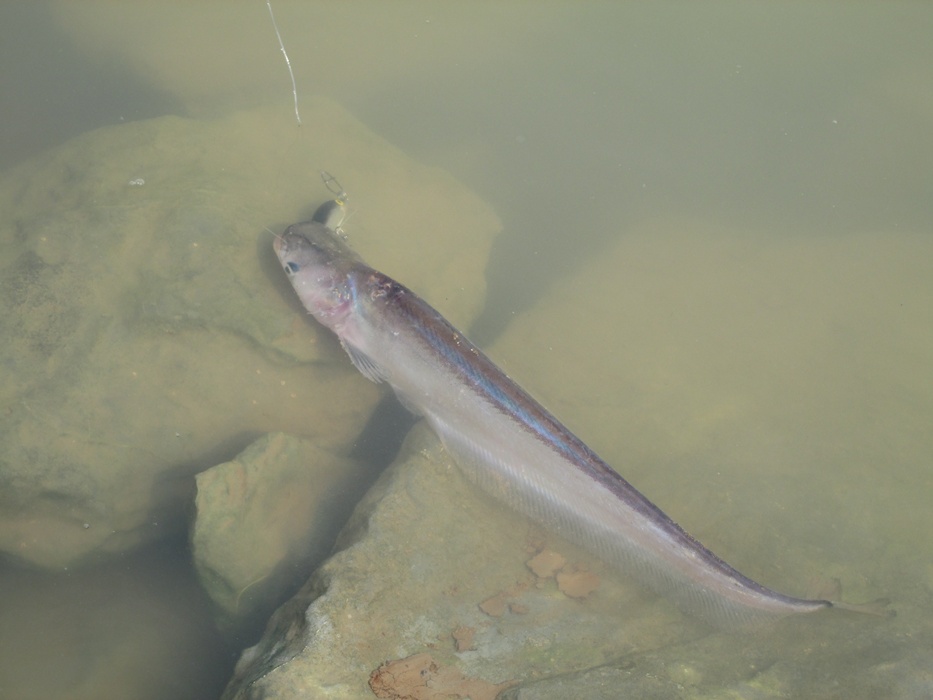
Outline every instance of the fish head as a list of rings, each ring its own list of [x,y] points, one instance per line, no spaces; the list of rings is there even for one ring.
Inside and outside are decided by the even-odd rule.
[[[356,296],[354,286],[354,271],[360,267],[365,267],[358,255],[352,251],[338,233],[319,222],[311,221],[289,226],[281,236],[277,236],[273,245],[276,254],[287,276],[305,308],[321,323],[332,330],[339,332],[341,325],[351,313]]]

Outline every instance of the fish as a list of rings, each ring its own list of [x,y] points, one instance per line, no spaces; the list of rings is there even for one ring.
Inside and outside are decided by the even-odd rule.
[[[469,479],[509,507],[591,553],[644,586],[671,601],[689,615],[726,629],[747,628],[784,617],[834,608],[877,613],[887,601],[856,605],[833,600],[800,598],[776,592],[741,573],[694,538],[597,455],[438,312],[407,287],[366,264],[350,246],[335,220],[343,203],[340,199],[322,204],[312,220],[291,225],[273,243],[274,252],[306,311],[335,335],[355,367],[370,380],[389,385],[404,407],[426,421],[452,458]]]

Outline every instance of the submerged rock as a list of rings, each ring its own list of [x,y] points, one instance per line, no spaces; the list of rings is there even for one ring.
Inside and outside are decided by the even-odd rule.
[[[337,543],[338,552],[316,572],[305,587],[274,614],[261,641],[243,654],[225,698],[279,697],[361,698],[376,690],[388,697],[435,697],[400,678],[396,696],[385,676],[394,669],[425,668],[450,697],[468,697],[467,689],[491,695],[524,680],[552,674],[555,670],[587,668],[605,662],[608,653],[632,648],[633,637],[660,643],[683,629],[678,617],[604,571],[600,564],[556,538],[529,526],[521,517],[499,506],[463,478],[427,427],[421,422],[410,433],[397,460],[358,505]],[[528,563],[543,550],[560,552],[567,570],[588,570],[602,579],[597,593],[577,599],[559,590],[555,570],[538,577]],[[626,610],[624,626],[614,613]]]
[[[219,624],[228,634],[237,633],[249,636],[264,623],[273,609],[304,582],[329,553],[339,530],[371,478],[360,463],[325,452],[309,441],[279,433],[261,437],[233,460],[197,474],[196,514],[191,531],[192,558],[200,581],[215,604]]]
[[[5,251],[0,267],[0,398],[0,444],[0,553],[37,565],[60,569],[97,554],[126,550],[185,527],[196,473],[233,457],[259,435],[277,430],[311,438],[322,449],[345,449],[360,432],[379,396],[379,389],[358,375],[330,336],[308,321],[271,252],[272,231],[311,216],[318,203],[333,196],[320,182],[319,167],[333,172],[350,194],[349,232],[359,253],[442,304],[457,323],[467,323],[481,307],[483,273],[491,239],[500,227],[494,214],[446,173],[414,163],[333,103],[318,99],[303,107],[304,126],[296,127],[288,110],[261,109],[210,122],[167,117],[93,131],[0,176],[0,247]]]

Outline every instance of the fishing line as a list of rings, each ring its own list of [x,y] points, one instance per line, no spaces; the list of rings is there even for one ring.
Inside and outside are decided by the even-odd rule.
[[[291,80],[293,91],[294,108],[297,124],[301,127],[301,121],[299,112],[296,83],[289,57],[284,46],[271,5],[271,0],[267,0],[266,4],[268,9],[275,33],[279,43],[280,49],[284,57]]]

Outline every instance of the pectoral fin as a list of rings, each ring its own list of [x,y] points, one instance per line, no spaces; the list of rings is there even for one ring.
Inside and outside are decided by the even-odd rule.
[[[341,340],[341,344],[349,356],[354,366],[365,376],[372,381],[378,383],[386,381],[388,377],[387,373],[375,362],[366,354]]]

